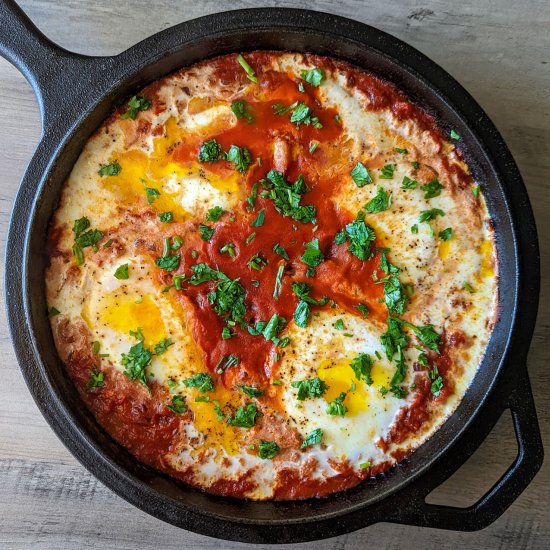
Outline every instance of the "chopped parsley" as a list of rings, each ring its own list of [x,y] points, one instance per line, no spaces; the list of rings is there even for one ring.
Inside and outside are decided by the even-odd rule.
[[[122,119],[128,119],[135,120],[139,112],[148,110],[151,106],[151,102],[145,97],[141,96],[133,96],[128,102],[128,109],[121,116]]]
[[[439,353],[439,347],[441,336],[435,331],[434,326],[430,324],[422,326],[416,326],[406,322],[402,321],[401,322],[410,328],[414,333],[419,340],[429,349],[435,352]]]
[[[472,193],[475,198],[478,198],[480,193],[480,187],[481,186],[477,185],[471,188]]]
[[[153,188],[146,187],[145,189],[147,204],[151,204],[160,196],[160,192],[157,189]]]
[[[226,160],[233,163],[235,165],[235,169],[239,172],[244,173],[253,162],[252,156],[248,148],[244,147],[240,147],[235,145],[231,145],[229,151],[224,155]]]
[[[278,333],[283,330],[287,323],[286,318],[282,317],[277,314],[273,314],[273,315],[269,321],[262,330],[262,334],[266,340],[275,340]]]
[[[404,313],[406,303],[408,298],[403,285],[397,276],[393,275],[389,275],[382,280],[384,287],[384,299],[387,307],[390,312],[400,314]]]
[[[282,257],[287,260],[289,260],[289,258],[288,254],[283,246],[282,246],[278,243],[276,243],[273,247],[273,251]]]
[[[170,254],[171,247],[169,242],[169,238],[167,236],[164,240],[164,249],[163,256],[155,260],[155,264],[160,268],[166,271],[173,271],[179,267],[180,261],[180,254]]]
[[[170,404],[165,405],[167,409],[171,410],[174,413],[179,415],[184,413],[188,410],[186,404],[184,396],[178,395],[172,395],[172,399]]]
[[[427,199],[435,198],[441,194],[441,190],[445,187],[439,182],[437,177],[426,184],[421,186],[421,190],[425,192],[424,198]]]
[[[103,177],[108,176],[116,176],[120,174],[122,170],[121,166],[116,160],[109,164],[104,165],[102,164],[99,169],[98,174]]]
[[[74,244],[72,250],[78,266],[83,265],[85,260],[83,248],[93,247],[94,251],[97,251],[97,243],[104,236],[101,231],[92,229],[87,230],[90,226],[90,221],[86,216],[75,221],[73,226],[74,240]]]
[[[372,464],[371,463],[370,461],[365,461],[367,462],[360,463],[359,466],[360,469],[366,469],[370,468]]]
[[[428,222],[435,219],[439,216],[443,217],[445,214],[443,210],[436,208],[435,208],[427,210],[421,211],[418,221],[420,222],[418,223]]]
[[[220,247],[219,252],[222,253],[227,253],[229,256],[234,257],[236,256],[236,252],[234,243],[230,242]]]
[[[341,392],[334,400],[329,403],[326,409],[326,413],[332,416],[340,416],[344,417],[348,410],[346,406],[343,403],[347,395],[347,392]]]
[[[123,353],[121,358],[121,362],[125,369],[124,374],[131,380],[137,380],[147,387],[146,367],[151,365],[152,355],[151,351],[144,347],[143,341],[141,338],[136,345],[131,347],[127,354]]]
[[[268,264],[267,260],[259,253],[257,253],[252,256],[247,263],[248,267],[255,270],[259,271],[265,266]]]
[[[244,118],[250,125],[254,119],[253,115],[249,111],[247,102],[243,100],[239,100],[237,101],[233,101],[231,105],[231,110],[239,120]]]
[[[435,398],[439,396],[444,385],[444,379],[440,376],[438,371],[437,366],[434,365],[430,371],[428,372],[428,376],[432,383],[430,389]]]
[[[458,140],[462,139],[461,138],[461,136],[453,129],[451,129],[450,134],[451,139]]]
[[[60,314],[61,313],[58,309],[53,306],[49,308],[48,313],[48,318],[50,318]]]
[[[379,185],[377,188],[377,193],[374,198],[369,201],[365,206],[365,209],[370,213],[377,213],[382,212],[386,210],[390,207],[392,198],[392,194],[387,192]]]
[[[214,390],[214,385],[213,381],[211,377],[208,373],[198,373],[182,381],[186,387],[191,388],[195,388],[202,393],[212,391]]]
[[[344,229],[335,235],[335,244],[342,244],[349,240],[348,250],[360,260],[365,261],[373,255],[371,248],[371,244],[375,239],[375,232],[369,225],[364,222],[365,216],[364,212],[360,211],[354,221],[346,225]]]
[[[437,235],[444,241],[447,241],[451,239],[453,234],[453,229],[450,227],[447,228],[442,231]]]
[[[318,238],[314,238],[309,242],[304,244],[305,248],[304,252],[301,257],[302,261],[310,268],[307,271],[307,276],[313,276],[315,273],[315,267],[317,266],[324,260],[324,256],[322,252],[319,247],[319,242]]]
[[[249,244],[256,238],[257,234],[256,232],[253,232],[246,238],[245,243],[245,244]]]
[[[290,121],[298,126],[302,124],[307,125],[311,125],[319,130],[323,127],[317,116],[313,116],[313,110],[303,101],[297,101],[286,107],[279,103],[273,104],[273,110],[276,115],[282,115],[291,112]]]
[[[280,449],[276,442],[260,440],[258,448],[258,456],[262,459],[271,459],[275,457],[278,453]]]
[[[345,326],[343,321],[340,317],[340,319],[337,319],[333,325],[335,329],[340,331],[345,330]]]
[[[227,340],[235,336],[235,332],[234,334],[229,327],[225,326],[222,330],[222,339]]]
[[[304,448],[321,443],[323,436],[323,430],[319,428],[310,432],[301,444],[300,448]]]
[[[218,221],[225,212],[225,210],[220,206],[215,206],[209,210],[206,216],[205,221],[215,222]]]
[[[392,179],[396,168],[396,164],[386,164],[381,170],[380,179]]]
[[[175,343],[169,338],[165,338],[157,343],[155,346],[155,353],[157,356],[162,354],[166,352],[169,347]]]
[[[120,280],[124,280],[129,279],[129,266],[127,263],[121,265],[115,270],[114,275],[115,278]]]
[[[234,417],[227,417],[227,424],[237,427],[244,428],[251,428],[254,426],[256,417],[261,416],[261,413],[259,413],[255,404],[253,403],[248,403],[244,406],[240,406],[237,410]]]
[[[267,174],[267,179],[261,181],[262,186],[267,190],[262,195],[273,200],[275,208],[281,215],[290,217],[302,223],[314,223],[316,218],[316,208],[312,205],[300,205],[301,197],[307,190],[303,176],[300,175],[296,181],[292,184],[286,180],[280,172],[271,169]]]
[[[275,281],[273,296],[276,299],[278,299],[280,295],[282,288],[282,279],[284,272],[284,268],[285,268],[284,264],[281,264],[278,268],[276,276]]]
[[[381,337],[381,345],[388,359],[390,362],[398,351],[407,347],[409,343],[409,339],[403,330],[401,322],[396,318],[389,316],[387,320],[387,330]]]
[[[408,150],[405,148],[394,147],[394,150],[398,153],[404,155],[408,154]]]
[[[252,186],[251,193],[247,198],[246,200],[247,204],[247,209],[248,211],[252,211],[255,206],[255,202],[257,197],[258,191],[258,189],[260,182],[257,182]]]
[[[248,79],[255,83],[259,82],[258,81],[257,76],[256,78],[255,72],[245,59],[242,54],[238,54],[237,59],[237,60],[240,65],[244,70],[246,74]]]
[[[416,170],[417,169],[420,167],[420,163],[418,161],[415,161],[411,162],[411,164],[412,168]]]
[[[256,217],[251,223],[251,227],[259,227],[263,226],[265,219],[265,209],[263,208],[261,209],[260,209]]]
[[[469,282],[464,282],[463,284],[463,288],[467,290],[470,293],[475,293],[476,291]]]
[[[160,221],[165,223],[169,223],[173,221],[173,213],[168,211],[166,212],[160,213],[159,216],[158,215]]]
[[[296,325],[302,328],[306,328],[309,322],[310,316],[310,309],[308,304],[305,300],[300,300],[297,306],[293,316]]]
[[[354,372],[356,377],[357,381],[364,380],[365,384],[371,385],[373,384],[373,380],[371,375],[371,371],[373,362],[371,356],[365,353],[360,353],[351,361],[350,366]]]
[[[215,139],[211,139],[202,143],[200,147],[199,152],[198,158],[200,162],[204,162],[213,163],[218,161],[222,155],[223,151],[221,146]]]
[[[320,143],[321,142],[312,140],[310,143],[309,148],[310,155],[311,154],[313,154],[320,144]]]
[[[104,386],[104,372],[97,370],[91,370],[90,373],[89,378],[85,386],[86,390],[91,390],[99,388]]]
[[[312,86],[315,87],[319,87],[325,78],[325,70],[318,68],[314,68],[309,70],[301,70],[300,75],[302,79]]]
[[[417,224],[413,224],[411,227],[411,233],[416,234],[418,234],[418,226]]]
[[[241,385],[237,385],[236,387],[241,390],[244,394],[249,396],[255,398],[263,396],[264,392],[254,386]]]
[[[224,355],[218,362],[215,368],[216,374],[222,374],[225,370],[234,366],[237,366],[240,362],[239,358],[235,355]]]
[[[360,303],[355,306],[358,311],[364,316],[362,317],[366,317],[369,315],[369,311],[367,307],[364,304]]]
[[[368,184],[372,183],[372,178],[367,168],[361,162],[357,162],[357,163],[351,172],[351,176],[356,185],[360,188]]]
[[[211,240],[215,232],[215,229],[207,225],[200,223],[198,227],[200,234],[201,239],[207,242]]]
[[[321,397],[326,391],[330,387],[324,382],[320,378],[316,377],[316,378],[292,382],[291,385],[294,388],[298,390],[297,395],[297,399],[301,401],[303,400],[316,398]]]
[[[412,179],[407,176],[404,176],[401,187],[403,189],[414,189],[418,186],[418,182],[416,180]]]

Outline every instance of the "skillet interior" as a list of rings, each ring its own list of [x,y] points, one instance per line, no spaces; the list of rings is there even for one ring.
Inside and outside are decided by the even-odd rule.
[[[535,244],[526,254],[536,252],[536,236],[528,215],[520,236],[516,233],[509,193],[514,193],[524,200],[522,181],[498,133],[477,105],[452,78],[413,49],[379,31],[341,18],[297,10],[248,10],[219,14],[179,25],[141,43],[114,59],[86,60],[76,58],[66,77],[73,79],[84,65],[90,71],[86,80],[97,85],[90,90],[81,90],[80,100],[59,102],[49,114],[46,96],[45,135],[26,176],[26,186],[16,202],[8,246],[8,302],[14,339],[21,365],[35,399],[56,432],[77,458],[107,485],[134,504],[167,521],[191,530],[227,539],[263,542],[295,542],[331,536],[383,520],[400,521],[398,501],[387,498],[420,476],[455,443],[487,399],[508,354],[523,362],[535,316],[537,293],[523,304],[522,337],[518,329],[510,342],[518,300],[527,293],[518,293],[519,283],[536,287],[537,279],[519,281],[518,236]],[[500,279],[500,315],[481,367],[458,409],[437,433],[405,462],[382,478],[325,499],[296,502],[245,502],[206,495],[141,465],[104,432],[80,400],[57,355],[46,315],[44,284],[44,238],[62,186],[84,143],[114,105],[134,90],[178,68],[207,57],[252,49],[270,49],[308,51],[340,58],[371,71],[396,84],[416,102],[426,107],[447,129],[454,128],[462,135],[468,164],[482,185],[496,233]],[[505,404],[484,407],[484,427],[478,430],[478,444],[498,418]],[[446,456],[448,471],[458,467]],[[421,486],[420,493],[429,493],[429,485]],[[17,276],[22,264],[22,284]]]

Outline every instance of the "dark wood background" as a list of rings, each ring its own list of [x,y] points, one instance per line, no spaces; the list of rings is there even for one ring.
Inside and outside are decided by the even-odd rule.
[[[293,0],[236,0],[232,2],[176,0],[21,0],[21,6],[45,34],[67,49],[88,54],[107,55],[119,53],[137,41],[179,22],[225,9],[264,6],[306,7],[346,16],[376,26],[414,45],[456,77],[488,112],[507,141],[525,179],[538,222],[542,257],[542,295],[538,322],[528,362],[544,440],[550,439],[550,406],[548,348],[550,341],[550,241],[547,237],[550,224],[550,1],[492,0],[400,0]],[[146,515],[110,492],[74,460],[42,419],[25,386],[10,344],[3,301],[0,310],[0,549],[33,547],[38,549],[107,548],[117,549],[244,548],[241,544],[224,543],[174,528]],[[477,548],[550,548],[550,459],[531,485],[499,520],[482,532],[459,533],[384,524],[379,524],[348,535],[299,547],[320,550],[372,548]],[[21,74],[0,58],[0,226],[2,257],[10,210],[21,177],[40,135],[38,112],[33,93]],[[430,496],[430,501],[464,506],[475,502],[513,460],[517,450],[510,415],[506,413],[484,445],[454,477]]]

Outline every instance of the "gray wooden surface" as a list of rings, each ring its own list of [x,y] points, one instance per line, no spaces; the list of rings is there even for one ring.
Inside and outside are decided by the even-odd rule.
[[[402,38],[435,60],[459,80],[488,112],[510,146],[526,182],[537,218],[541,244],[543,281],[539,319],[529,359],[529,368],[544,440],[550,440],[550,399],[547,355],[550,338],[550,201],[550,2],[546,0],[517,1],[449,0],[348,0],[272,1],[236,0],[232,2],[179,0],[20,0],[20,4],[45,34],[66,48],[84,53],[106,55],[118,53],[141,39],[181,21],[225,9],[263,5],[305,7],[335,13],[369,23]],[[48,428],[27,391],[15,359],[6,326],[4,303],[0,307],[0,496],[0,548],[108,548],[121,549],[164,548],[241,548],[245,545],[225,543],[179,530],[144,514],[110,492],[78,464]],[[348,535],[300,547],[321,549],[396,548],[550,548],[550,458],[532,484],[500,519],[482,532],[458,533],[386,524],[379,524]],[[33,94],[23,77],[5,61],[0,58],[0,226],[2,257],[10,209],[21,177],[39,137],[39,117]],[[430,496],[430,501],[460,505],[472,504],[512,461],[517,451],[510,418],[507,412],[484,445],[452,479]]]

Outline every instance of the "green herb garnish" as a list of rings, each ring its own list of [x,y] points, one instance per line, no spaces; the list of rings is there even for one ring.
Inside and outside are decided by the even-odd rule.
[[[115,270],[114,275],[115,278],[120,280],[124,280],[129,279],[129,266],[127,263],[121,265]]]
[[[369,354],[364,353],[360,353],[351,361],[350,366],[354,372],[356,377],[357,381],[364,380],[365,384],[371,385],[373,384],[373,380],[371,375],[371,371],[373,362]]]
[[[395,164],[386,164],[381,170],[380,179],[392,179],[396,166]]]
[[[199,150],[198,158],[200,162],[204,162],[213,163],[218,161],[223,153],[221,145],[214,139],[210,139],[202,143]]]
[[[255,404],[253,403],[248,403],[244,406],[240,406],[237,410],[234,417],[227,417],[227,424],[237,427],[246,428],[250,428],[254,426],[256,417],[261,416],[261,413],[259,413]]]
[[[275,457],[278,453],[280,449],[276,442],[260,440],[258,448],[258,456],[262,459],[271,459]]]
[[[253,115],[249,111],[247,102],[243,100],[239,100],[237,101],[233,101],[231,107],[232,111],[238,119],[245,119],[250,125],[254,119]]]
[[[240,385],[235,386],[240,389],[243,393],[249,396],[254,398],[261,397],[264,393],[263,391],[259,389],[254,386]]]
[[[237,59],[238,62],[245,71],[248,79],[255,83],[259,82],[258,81],[257,76],[256,78],[255,72],[245,59],[242,54],[238,54]]]
[[[323,436],[323,430],[319,428],[310,432],[301,444],[300,448],[304,448],[321,443]]]
[[[309,70],[301,70],[300,73],[301,78],[305,80],[306,82],[314,87],[320,86],[323,81],[325,77],[325,70],[318,68],[314,68]]]
[[[382,212],[386,210],[390,207],[392,198],[392,194],[387,192],[379,185],[377,188],[377,193],[374,198],[369,201],[365,206],[365,209],[370,213],[377,213]]]
[[[214,222],[218,221],[225,212],[225,210],[220,206],[215,206],[209,210],[206,216],[205,221],[209,221]]]
[[[103,177],[108,176],[115,176],[119,175],[122,170],[121,166],[116,160],[110,164],[102,165],[99,170],[98,174]]]
[[[213,381],[211,377],[208,373],[198,373],[182,381],[186,387],[191,388],[195,388],[202,393],[212,391],[214,390],[214,385]]]
[[[179,415],[184,413],[188,410],[185,401],[185,397],[180,395],[173,395],[172,400],[170,404],[165,405],[167,409],[171,410],[174,413]]]
[[[426,184],[421,186],[421,190],[425,192],[424,199],[430,199],[438,196],[441,194],[441,190],[445,187],[439,182],[437,177]]]
[[[444,241],[447,241],[451,239],[453,234],[453,229],[450,227],[449,227],[440,232],[439,232],[438,236]]]
[[[227,161],[231,162],[235,165],[235,169],[239,172],[244,173],[253,162],[252,156],[248,148],[244,147],[240,147],[232,144],[229,150],[224,156]]]
[[[89,378],[85,386],[86,390],[91,390],[99,388],[104,386],[104,372],[97,370],[91,370]]]
[[[360,162],[358,162],[353,169],[350,174],[353,180],[359,188],[360,188],[368,184],[372,183],[372,178],[367,168]]]
[[[128,102],[128,110],[121,115],[121,119],[128,119],[135,120],[139,112],[148,110],[151,106],[151,102],[145,97],[141,96],[133,96]]]
[[[330,387],[323,381],[317,377],[315,378],[292,382],[291,385],[294,388],[298,390],[297,395],[297,399],[302,401],[303,400],[317,398],[322,396]]]

